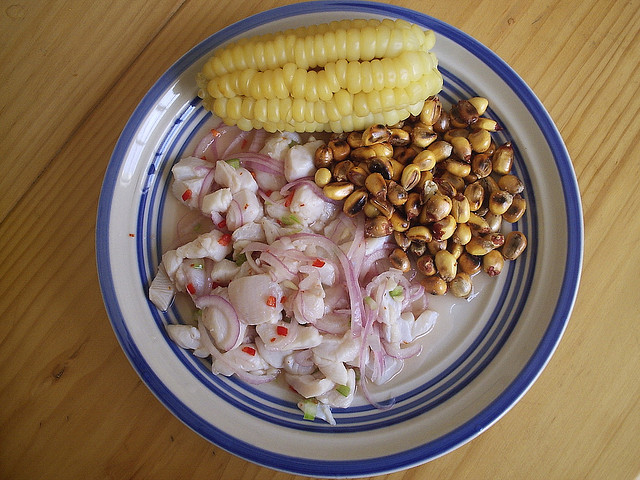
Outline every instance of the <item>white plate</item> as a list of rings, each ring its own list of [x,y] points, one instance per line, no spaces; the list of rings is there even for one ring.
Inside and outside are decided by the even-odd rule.
[[[508,65],[475,40],[445,23],[413,11],[384,4],[344,2],[310,2],[287,6],[258,14],[219,31],[188,52],[159,79],[136,109],[121,135],[107,170],[99,204],[97,232],[97,258],[103,297],[114,331],[136,371],[163,404],[189,427],[220,447],[250,461],[279,470],[318,477],[346,477],[369,476],[403,469],[431,460],[471,440],[500,418],[528,389],[545,366],[560,339],[573,306],[582,265],[583,237],[581,204],[572,165],[558,131],[535,95]],[[195,74],[213,49],[238,37],[344,18],[399,17],[437,32],[436,52],[446,84],[441,96],[446,102],[479,94],[491,99],[490,115],[504,127],[497,140],[511,139],[517,151],[516,173],[524,180],[529,209],[515,227],[525,232],[530,242],[524,256],[509,264],[497,279],[483,281],[473,302],[453,301],[448,297],[434,299],[432,304],[441,314],[435,331],[427,337],[427,351],[411,361],[392,384],[375,393],[380,401],[395,397],[396,405],[388,411],[377,410],[361,399],[348,409],[335,411],[337,426],[303,420],[292,393],[279,382],[256,388],[231,378],[213,376],[204,363],[169,342],[163,325],[181,320],[180,304],[163,315],[147,300],[147,290],[164,250],[170,248],[179,210],[168,190],[170,168],[179,157],[189,153],[212,120],[196,96]]]

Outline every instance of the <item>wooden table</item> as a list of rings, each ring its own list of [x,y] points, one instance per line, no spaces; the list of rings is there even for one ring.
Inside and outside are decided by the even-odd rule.
[[[212,33],[251,14],[291,2],[284,0],[243,1],[157,0],[11,2],[3,0],[0,12],[0,253],[0,477],[7,479],[150,478],[291,479],[296,477],[259,467],[226,453],[189,430],[158,402],[132,369],[112,331],[102,301],[96,269],[94,235],[100,185],[114,145],[134,107],[157,78],[187,50]],[[640,160],[640,1],[558,0],[503,0],[410,2],[395,0],[395,4],[421,10],[470,34],[506,60],[534,90],[558,125],[572,158],[582,195],[586,233],[583,276],[573,315],[557,351],[536,384],[506,416],[475,440],[445,456],[420,467],[382,477],[388,479],[632,479],[640,475],[640,297],[638,290],[640,220]]]

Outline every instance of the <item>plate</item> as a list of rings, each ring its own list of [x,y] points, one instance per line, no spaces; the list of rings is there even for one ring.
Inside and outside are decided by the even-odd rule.
[[[378,475],[419,465],[463,445],[492,425],[522,397],[544,368],[560,340],[573,307],[582,266],[583,242],[582,210],[575,175],[563,141],[544,107],[525,83],[504,61],[468,35],[434,18],[403,8],[371,2],[315,2],[294,4],[257,14],[219,31],[189,51],[158,80],[137,107],[117,143],[105,175],[99,203],[96,236],[98,270],[104,301],[113,329],[131,363],[151,391],[181,421],[215,445],[249,461],[281,471],[317,477],[357,477]],[[181,156],[188,155],[214,119],[202,108],[194,78],[211,50],[239,37],[345,18],[400,18],[434,30],[437,38],[435,50],[444,79],[443,102],[479,95],[490,98],[490,115],[504,127],[496,136],[498,141],[512,140],[516,151],[516,174],[524,181],[529,208],[514,228],[525,232],[530,243],[523,257],[508,263],[500,277],[481,280],[472,301],[433,298],[431,306],[441,314],[434,330],[425,340],[426,351],[410,361],[392,383],[373,393],[380,402],[395,397],[395,407],[380,411],[359,398],[350,408],[334,410],[337,425],[303,420],[292,393],[279,382],[259,387],[249,386],[234,378],[214,376],[203,362],[175,346],[165,334],[164,324],[179,322],[185,313],[179,301],[166,313],[159,312],[147,299],[147,290],[164,250],[171,248],[180,208],[169,192],[170,168]]]

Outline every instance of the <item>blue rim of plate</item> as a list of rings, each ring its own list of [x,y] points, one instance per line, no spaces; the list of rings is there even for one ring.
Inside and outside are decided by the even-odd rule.
[[[191,428],[218,446],[247,460],[275,469],[303,475],[331,477],[366,476],[404,469],[424,462],[446,453],[474,437],[499,419],[528,389],[546,365],[563,333],[575,300],[582,264],[583,238],[582,211],[578,189],[570,159],[560,135],[545,109],[531,90],[511,68],[491,51],[466,34],[434,18],[405,8],[372,2],[315,1],[281,7],[257,14],[221,30],[194,47],[173,65],[154,85],[137,107],[127,124],[117,144],[106,172],[99,203],[96,236],[97,261],[102,292],[109,317],[118,340],[133,366],[150,389],[169,410]],[[546,331],[530,359],[515,379],[496,400],[469,421],[435,440],[399,453],[365,460],[318,460],[285,455],[257,448],[238,439],[205,421],[183,404],[153,371],[131,338],[115,290],[109,258],[109,220],[111,213],[111,200],[127,148],[140,122],[158,98],[180,74],[206,53],[227,40],[266,23],[298,15],[333,11],[356,12],[400,18],[420,24],[452,40],[486,64],[505,81],[535,118],[553,156],[562,182],[567,226],[567,257],[561,289],[555,309]],[[221,396],[226,397],[240,409],[261,415],[279,425],[300,429],[336,433],[335,429],[296,421],[299,412],[293,410],[282,418],[283,406],[277,399],[264,397],[255,389],[233,379],[219,379],[179,349],[172,346],[182,361],[191,364],[190,369]],[[355,420],[344,431],[350,431],[362,421],[361,430],[384,427],[386,422],[401,422],[404,410],[409,417],[416,414],[416,408],[430,408],[425,402],[432,398],[410,391],[403,411],[383,415],[379,424],[367,424],[367,418],[378,415],[365,406],[355,408],[348,413],[357,413]],[[157,264],[158,247],[141,243],[145,233],[157,219],[140,217],[137,233],[139,257],[148,259],[140,262],[141,290],[149,278],[150,268]],[[516,318],[511,325],[496,331],[503,336],[499,342],[489,345],[499,349],[515,325]],[[531,274],[523,265],[517,273],[514,268],[509,268],[509,275],[527,276]],[[156,322],[160,325],[167,322],[152,310]],[[149,198],[144,194],[139,208],[144,209]],[[151,195],[166,196],[166,184],[164,193],[151,189]],[[456,79],[449,72],[443,72],[445,78]],[[195,99],[189,109],[199,109]],[[450,82],[450,88],[466,89],[464,85],[453,86]],[[493,356],[484,356],[484,361],[488,363]],[[427,394],[437,396],[438,392],[431,391]],[[466,384],[463,377],[460,389]],[[348,426],[348,415],[343,415]]]

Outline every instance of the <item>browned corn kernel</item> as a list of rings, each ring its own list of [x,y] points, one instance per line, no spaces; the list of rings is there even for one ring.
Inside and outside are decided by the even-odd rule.
[[[371,147],[375,153],[375,156],[380,157],[386,157],[391,158],[393,155],[393,147],[390,143],[386,142],[382,142],[371,145]]]
[[[498,186],[503,190],[507,191],[513,195],[515,195],[524,192],[524,185],[522,181],[516,176],[512,174],[508,174],[502,176],[498,181]]]
[[[472,234],[471,229],[467,223],[458,223],[455,231],[452,237],[452,241],[459,244],[464,246],[471,240]]]
[[[392,146],[396,147],[401,146],[408,146],[411,142],[411,138],[409,132],[400,128],[391,128],[390,131],[390,135],[389,142]]]
[[[450,129],[450,116],[448,112],[444,110],[442,110],[440,115],[433,125],[433,130],[437,133],[443,134]]]
[[[490,156],[485,153],[473,155],[471,162],[471,172],[479,178],[484,178],[488,176],[492,173],[493,168],[493,164]]]
[[[453,197],[458,193],[457,189],[452,181],[443,174],[439,177],[434,178],[434,181],[437,185],[440,193],[449,197]]]
[[[390,218],[390,220],[392,227],[395,232],[406,232],[410,227],[410,223],[402,213],[397,210],[394,210]]]
[[[481,178],[479,181],[483,186],[485,192],[485,196],[489,196],[493,194],[493,193],[501,190],[496,182],[493,177],[489,176],[490,177]]]
[[[434,255],[439,251],[447,248],[447,241],[445,240],[431,240],[433,241],[426,243],[427,248],[430,253],[430,254]]]
[[[447,249],[458,261],[458,259],[464,251],[464,246],[454,242],[450,239],[448,242],[448,246]]]
[[[417,241],[412,241],[409,247],[409,251],[416,257],[418,257],[422,256],[425,252],[427,247],[425,242]]]
[[[466,196],[460,193],[456,195],[451,199],[452,205],[451,214],[455,221],[460,224],[465,224],[469,221],[470,215],[470,207],[469,202]]]
[[[501,232],[491,232],[484,237],[489,240],[494,246],[496,248],[500,247],[504,245],[505,237]]]
[[[418,226],[414,226],[408,229],[405,234],[409,240],[414,241],[426,243],[432,241],[432,233],[429,228],[425,226],[420,225]]]
[[[489,103],[487,99],[483,97],[473,97],[469,99],[468,100],[476,109],[479,115],[484,115],[488,107],[488,103]]]
[[[437,184],[433,180],[431,172],[422,172],[421,181],[418,185],[414,190],[420,192],[421,200],[423,204],[434,194],[439,192]]]
[[[471,173],[463,179],[466,185],[476,182],[479,178],[474,172]]]
[[[497,190],[490,195],[488,204],[490,212],[496,215],[502,215],[508,210],[511,205],[513,201],[513,195],[505,191],[501,190]]]
[[[326,185],[331,182],[332,176],[331,171],[327,168],[322,168],[317,169],[314,178],[316,185],[322,188]]]
[[[362,143],[366,146],[388,141],[391,135],[389,129],[384,125],[380,124],[376,124],[371,126],[364,130],[362,134]]]
[[[433,125],[439,118],[441,114],[442,110],[442,106],[439,97],[435,96],[431,96],[426,99],[419,117],[421,122],[427,125]]]
[[[527,207],[527,202],[521,195],[517,194],[513,198],[511,205],[503,215],[504,220],[510,223],[514,223],[521,219],[525,212]]]
[[[501,127],[494,119],[484,118],[478,118],[474,125],[474,129],[483,129],[489,132],[496,132],[501,130]]]
[[[393,233],[394,239],[397,245],[404,250],[407,250],[411,244],[411,242],[406,236],[403,232],[394,231]]]
[[[489,237],[490,233],[486,235],[478,236],[473,236],[469,242],[464,246],[467,252],[472,255],[478,256],[482,256],[498,247],[493,240]]]
[[[408,198],[408,192],[403,186],[392,180],[387,183],[387,198],[393,206],[401,206],[405,204]]]
[[[505,175],[510,173],[513,165],[514,155],[514,151],[511,142],[508,142],[498,147],[497,147],[493,155],[493,170],[500,174]]]
[[[488,205],[487,207],[484,203],[478,210],[474,212],[476,214],[482,217],[484,217],[488,212]]]
[[[333,180],[339,182],[344,182],[348,180],[348,173],[350,169],[354,167],[354,163],[349,160],[344,160],[334,164],[332,171]]]
[[[426,293],[428,293],[432,295],[436,295],[440,296],[446,294],[448,286],[446,282],[440,277],[436,275],[432,275],[434,276],[429,276],[420,278],[420,283],[424,288]]]
[[[367,218],[372,218],[380,215],[380,212],[376,206],[374,205],[369,201],[368,200],[363,209],[363,212]]]
[[[393,165],[389,158],[383,157],[373,157],[366,160],[366,165],[368,169],[371,173],[380,173],[382,177],[388,180],[392,179],[393,175]]]
[[[358,132],[354,131],[355,132],[350,132],[347,136],[346,140],[350,147],[353,149],[359,148],[364,146],[364,144],[362,136],[362,132]]]
[[[451,112],[452,124],[456,124],[461,127],[473,125],[478,121],[479,114],[476,108],[469,100],[464,99],[459,101],[452,107]]]
[[[501,250],[504,258],[508,260],[514,260],[519,257],[526,248],[527,244],[526,236],[522,232],[518,231],[512,231],[507,234],[505,238],[504,244]]]
[[[328,142],[328,145],[332,152],[333,156],[333,160],[337,162],[342,161],[348,158],[350,154],[351,148],[345,139],[333,139]]]
[[[443,135],[443,140],[448,141],[446,142],[452,143],[452,139],[456,137],[461,137],[467,139],[469,132],[470,131],[466,128],[456,128],[446,131]]]
[[[352,192],[344,201],[343,206],[343,210],[346,215],[353,217],[360,213],[363,209],[368,200],[368,196],[367,191],[361,188]]]
[[[360,187],[364,186],[365,180],[369,174],[367,169],[360,165],[354,165],[347,173],[347,180],[357,186]]]
[[[387,184],[382,174],[376,172],[368,175],[365,180],[364,185],[367,190],[375,197],[382,198],[386,198],[387,192]]]
[[[486,234],[491,232],[491,228],[485,218],[481,216],[474,212],[471,212],[467,225],[471,228],[472,234],[481,235]]]
[[[488,224],[491,231],[492,232],[496,233],[500,231],[502,227],[502,223],[503,217],[502,215],[498,215],[488,212],[484,217]]]
[[[439,179],[443,181],[447,181],[454,189],[456,193],[459,192],[463,192],[466,186],[464,178],[453,174],[446,170],[440,174]],[[442,162],[443,164],[453,159],[449,159]]]
[[[354,191],[355,187],[354,185],[348,182],[332,182],[327,184],[323,187],[323,191],[326,196],[331,199],[336,200],[342,200],[346,198]]]
[[[422,172],[431,170],[435,167],[436,163],[436,159],[435,155],[432,151],[424,149],[414,157],[412,161],[413,164],[418,166]]]
[[[390,158],[389,160],[392,167],[392,180],[397,181],[395,182],[400,182],[402,174],[402,172],[404,169],[405,165],[398,161],[393,158]]]
[[[446,282],[450,282],[456,276],[457,272],[457,261],[453,255],[448,250],[444,249],[438,251],[434,257],[436,268],[440,277]]]
[[[478,210],[482,205],[484,200],[484,188],[479,182],[475,182],[470,184],[465,188],[464,193],[465,197],[469,200],[470,211],[474,212]]]
[[[418,272],[426,276],[431,276],[437,273],[433,256],[428,254],[426,254],[417,258],[416,263],[416,268]]]
[[[393,158],[403,165],[410,163],[422,150],[412,145],[405,147],[394,147]]]
[[[380,213],[382,215],[389,219],[390,219],[395,210],[392,204],[385,198],[381,196],[379,197],[374,196],[370,196],[368,204],[369,202],[376,207]]]
[[[472,292],[472,283],[470,275],[465,272],[458,272],[454,278],[449,284],[449,287],[448,291],[458,298],[468,298]]]
[[[415,192],[409,192],[407,200],[404,205],[405,214],[408,220],[410,221],[414,218],[420,215],[421,207],[421,197],[419,193]]]
[[[499,250],[492,250],[482,257],[482,268],[488,275],[492,277],[496,276],[500,274],[504,266],[504,259],[502,255]]]
[[[469,134],[468,139],[472,147],[473,151],[480,153],[486,152],[490,147],[492,139],[490,134],[487,130],[481,129],[472,132]]]
[[[497,147],[494,141],[492,140],[490,145],[489,147],[484,153],[492,157]]]
[[[406,165],[402,172],[400,182],[403,188],[408,191],[412,190],[419,182],[421,177],[421,172],[419,167],[413,163]]]
[[[316,168],[325,168],[330,166],[333,162],[333,154],[331,148],[327,145],[323,144],[318,147],[315,152],[314,157],[313,163]]]
[[[462,179],[471,173],[471,165],[460,160],[457,160],[452,157],[443,161],[444,166],[447,172],[453,175]]]
[[[433,152],[436,158],[436,162],[442,161],[450,157],[453,151],[453,147],[450,143],[443,140],[439,140],[430,144],[427,149]]]
[[[458,136],[453,136],[448,140],[451,144],[453,148],[453,154],[459,159],[466,163],[470,162],[472,154],[472,149],[470,143],[466,137]]]
[[[391,266],[403,272],[408,272],[411,268],[411,264],[409,259],[405,251],[399,248],[395,248],[390,254],[389,259]]]
[[[438,137],[431,127],[423,124],[418,124],[413,127],[411,134],[412,145],[421,148],[425,148],[432,144],[436,141]]]
[[[431,228],[434,240],[447,240],[452,236],[455,231],[457,224],[453,216],[451,215],[447,215],[442,219],[432,223]]]
[[[375,156],[375,151],[369,146],[363,146],[361,147],[353,148],[350,154],[350,158],[355,162],[362,162],[367,160]]]
[[[382,215],[371,218],[367,218],[365,221],[365,235],[368,237],[383,237],[391,234],[393,231],[390,220]]]
[[[465,251],[461,255],[458,259],[458,265],[460,270],[470,275],[473,275],[479,272],[481,269],[482,260],[480,259],[483,257],[472,255]]]
[[[422,208],[421,218],[421,223],[427,223],[439,221],[447,216],[451,212],[452,206],[452,202],[451,198],[438,192],[429,197]]]

